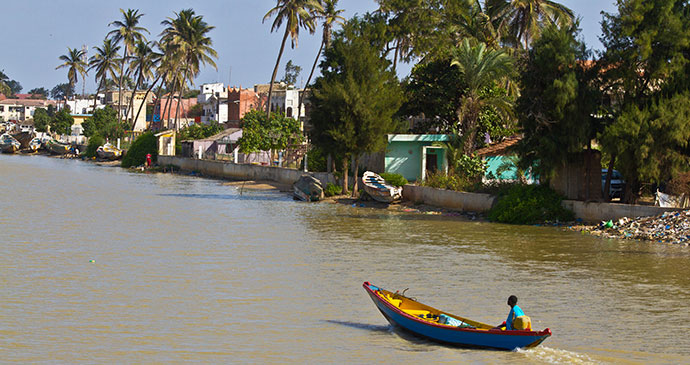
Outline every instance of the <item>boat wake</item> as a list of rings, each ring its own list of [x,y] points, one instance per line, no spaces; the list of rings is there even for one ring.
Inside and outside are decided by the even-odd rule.
[[[518,349],[517,352],[523,354],[535,362],[544,362],[554,364],[599,364],[602,363],[593,359],[587,355],[565,350],[551,348],[542,346],[530,349]]]

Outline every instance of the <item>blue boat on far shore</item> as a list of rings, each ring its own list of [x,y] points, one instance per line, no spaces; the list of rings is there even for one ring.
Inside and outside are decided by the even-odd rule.
[[[385,290],[373,285],[368,282],[364,282],[363,286],[377,307],[388,321],[393,325],[421,337],[444,344],[461,347],[480,348],[489,348],[505,350],[514,350],[520,348],[529,348],[537,346],[552,334],[549,328],[539,331],[494,329],[491,325],[471,320],[447,313],[425,305],[403,295]]]

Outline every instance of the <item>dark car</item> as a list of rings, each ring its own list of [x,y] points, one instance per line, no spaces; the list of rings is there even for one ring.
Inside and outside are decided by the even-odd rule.
[[[622,198],[625,186],[625,182],[621,174],[617,170],[613,170],[612,173],[609,192],[609,198]],[[602,183],[602,191],[606,197],[606,195],[604,191],[608,169],[601,169]]]

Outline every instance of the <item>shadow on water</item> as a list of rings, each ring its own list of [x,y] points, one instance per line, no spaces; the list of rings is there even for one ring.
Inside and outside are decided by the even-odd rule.
[[[347,321],[329,320],[323,320],[326,322],[359,329],[368,330],[374,332],[391,332],[391,325],[375,325],[364,323],[360,323]]]
[[[226,200],[244,200],[267,201],[288,201],[289,199],[285,196],[277,194],[267,195],[247,194],[243,195],[231,194],[201,194],[179,193],[165,193],[163,194],[156,194],[157,196],[168,197],[194,198],[197,199]]]

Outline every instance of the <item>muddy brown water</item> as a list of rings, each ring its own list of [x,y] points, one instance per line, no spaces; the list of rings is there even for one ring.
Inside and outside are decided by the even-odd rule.
[[[489,363],[688,363],[690,358],[690,250],[684,247],[596,238],[551,227],[512,226],[470,221],[462,218],[414,214],[336,204],[307,204],[294,201],[285,192],[245,190],[214,180],[179,175],[134,173],[118,168],[38,156],[0,155],[0,357],[4,362],[87,363],[177,362],[402,363],[468,362]],[[554,335],[536,349],[507,352],[459,349],[433,344],[392,329],[360,286],[364,280],[390,290],[402,290],[426,304],[487,323],[501,323],[508,311],[505,298],[514,293],[536,328],[550,327]]]

